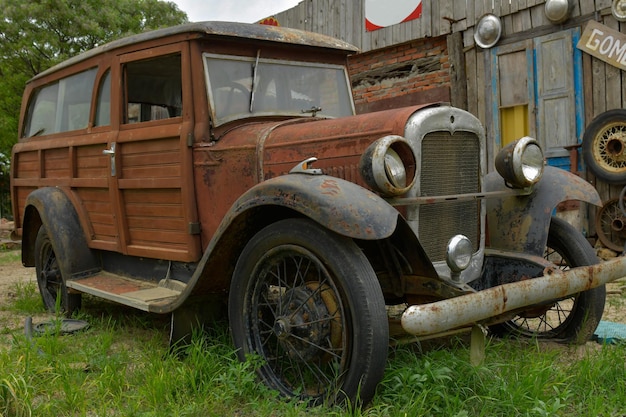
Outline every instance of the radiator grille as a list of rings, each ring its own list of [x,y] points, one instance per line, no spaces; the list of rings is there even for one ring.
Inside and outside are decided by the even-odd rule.
[[[465,132],[456,133],[452,135],[446,132],[433,132],[424,137],[421,150],[420,191],[421,196],[434,196],[480,192],[480,144],[477,135]],[[478,250],[480,242],[480,203],[476,201],[451,201],[421,206],[419,210],[419,238],[431,261],[440,261],[445,259],[445,247],[449,239],[456,234],[463,234],[469,238]]]

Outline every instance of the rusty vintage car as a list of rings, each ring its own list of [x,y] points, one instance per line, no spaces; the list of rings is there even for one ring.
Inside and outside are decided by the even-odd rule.
[[[80,306],[83,292],[157,314],[172,314],[171,343],[187,342],[197,325],[208,326],[221,309],[227,310],[232,338],[241,360],[251,353],[263,358],[259,379],[283,395],[312,403],[370,400],[384,372],[390,339],[430,337],[483,325],[496,333],[575,342],[589,340],[602,316],[606,282],[626,275],[623,258],[600,265],[587,240],[571,224],[550,215],[559,202],[574,199],[597,205],[602,203],[593,187],[580,178],[545,164],[538,142],[526,136],[498,152],[494,168],[487,166],[485,131],[478,119],[469,112],[440,103],[355,115],[346,61],[357,49],[341,40],[286,28],[204,21],[123,38],[88,51],[41,73],[28,82],[24,93],[18,141],[12,152],[11,185],[16,237],[22,240],[22,264],[34,267],[43,301],[50,310],[59,306],[69,315]]]

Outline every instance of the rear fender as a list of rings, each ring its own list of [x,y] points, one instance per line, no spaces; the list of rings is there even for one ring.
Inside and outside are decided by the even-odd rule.
[[[87,244],[86,238],[80,224],[78,215],[70,199],[60,188],[52,187],[45,187],[34,191],[26,198],[25,207],[24,229],[22,241],[22,258],[25,266],[34,266],[34,260],[36,256],[34,252],[36,236],[40,225],[45,226],[51,239],[51,243],[56,255],[63,277],[67,279],[74,277],[82,276],[101,269],[97,258]]]
[[[559,203],[568,200],[577,200],[599,206],[603,203],[594,187],[579,177],[567,171],[550,166],[546,166],[541,180],[535,185],[531,194],[510,196],[502,199],[487,199],[488,238],[489,246],[496,249],[542,256],[547,242],[550,221],[553,211]],[[507,189],[503,179],[497,173],[493,172],[486,177],[486,191],[503,191]]]

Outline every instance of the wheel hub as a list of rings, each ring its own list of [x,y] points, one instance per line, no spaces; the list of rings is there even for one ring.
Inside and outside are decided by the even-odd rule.
[[[278,339],[283,340],[287,338],[290,334],[291,330],[291,327],[288,321],[284,318],[279,318],[275,323],[273,329],[274,332]]]
[[[281,313],[275,320],[272,330],[291,358],[307,361],[320,356],[325,352],[320,347],[328,348],[328,341],[330,337],[330,314],[320,294],[307,286],[291,288],[283,294],[279,305],[283,306]]]
[[[624,150],[624,145],[622,141],[621,135],[617,136],[613,134],[609,139],[606,146],[607,153],[611,155],[612,158],[620,158]]]

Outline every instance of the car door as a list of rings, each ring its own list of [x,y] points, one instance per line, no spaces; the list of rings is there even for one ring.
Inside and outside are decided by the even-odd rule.
[[[116,226],[118,251],[128,255],[189,262],[198,260],[200,253],[200,233],[193,187],[191,137],[193,126],[193,119],[188,47],[186,43],[179,43],[122,55],[116,60],[120,79],[117,101],[111,108],[119,117],[119,130],[114,141],[109,142],[102,152],[109,157],[109,189],[112,213]]]

